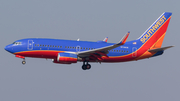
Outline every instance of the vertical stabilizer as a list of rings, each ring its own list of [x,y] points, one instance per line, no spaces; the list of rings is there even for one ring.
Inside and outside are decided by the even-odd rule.
[[[153,48],[160,48],[162,44],[164,37],[165,36],[168,25],[171,18],[172,13],[168,12],[164,12],[149,28],[137,39],[139,40],[141,45],[147,44],[146,45],[151,47],[148,48],[152,47],[152,42],[153,44]]]

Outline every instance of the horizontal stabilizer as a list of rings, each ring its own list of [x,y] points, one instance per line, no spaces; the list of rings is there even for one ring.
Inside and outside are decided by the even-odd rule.
[[[153,49],[147,50],[150,52],[154,52],[163,51],[169,48],[175,47],[173,46],[168,46],[166,47],[165,47]]]

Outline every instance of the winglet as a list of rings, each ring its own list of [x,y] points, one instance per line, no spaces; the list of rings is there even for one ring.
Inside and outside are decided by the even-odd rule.
[[[107,37],[102,41],[107,42],[108,41],[108,37]]]
[[[130,33],[130,31],[126,34],[125,35],[117,45],[121,45],[125,44],[126,41]]]

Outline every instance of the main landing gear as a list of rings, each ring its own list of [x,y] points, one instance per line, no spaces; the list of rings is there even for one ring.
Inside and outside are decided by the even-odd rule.
[[[83,61],[82,69],[85,70],[89,70],[91,67],[90,63],[89,65],[88,62],[85,64],[86,61]]]

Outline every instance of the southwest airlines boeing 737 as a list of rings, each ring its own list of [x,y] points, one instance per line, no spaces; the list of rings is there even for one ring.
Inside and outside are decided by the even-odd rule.
[[[107,43],[107,38],[106,38],[102,41],[94,42],[74,40],[51,39],[45,38],[30,38],[18,40],[9,45],[5,46],[5,50],[13,54],[17,57],[23,59],[22,64],[25,64],[25,57],[39,58],[52,59],[54,64],[55,63],[64,64],[68,64],[80,62],[83,62],[82,68],[83,70],[87,70],[91,68],[91,66],[88,62],[104,62],[108,63],[121,62],[133,61],[152,57],[158,56],[163,54],[164,50],[165,50],[174,46],[162,47],[160,46],[162,45],[166,32],[167,28],[171,18],[172,13],[168,12],[164,12],[139,38],[138,39],[127,42],[126,41],[130,33],[129,31],[118,43]]]

